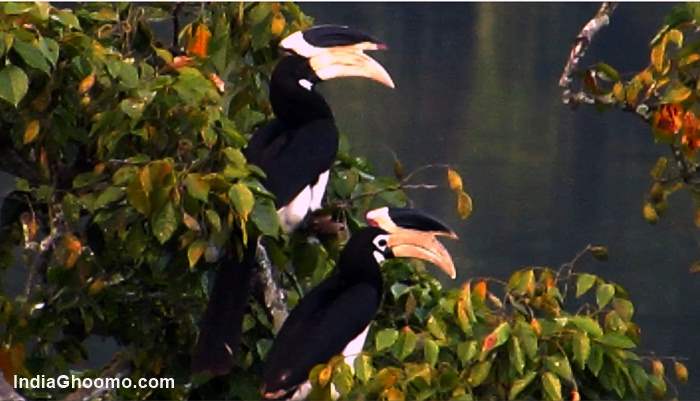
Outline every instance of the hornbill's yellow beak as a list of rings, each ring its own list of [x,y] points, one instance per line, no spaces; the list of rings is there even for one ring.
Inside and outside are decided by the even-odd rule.
[[[421,259],[434,264],[448,275],[453,280],[456,276],[456,271],[451,256],[436,237],[441,236],[457,239],[456,233],[439,220],[417,209],[405,208],[394,208],[384,207],[369,211],[365,216],[369,225],[378,227],[389,233],[387,244],[395,257],[408,257]]]
[[[342,46],[330,48],[309,58],[309,62],[316,75],[322,80],[326,80],[343,77],[364,77],[378,82],[388,87],[392,88],[396,87],[390,75],[381,64],[363,52],[364,50],[378,47],[374,44],[365,42],[354,45]]]

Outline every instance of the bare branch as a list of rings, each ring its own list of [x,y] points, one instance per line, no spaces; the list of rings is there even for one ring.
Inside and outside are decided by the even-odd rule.
[[[594,37],[602,28],[610,23],[610,16],[617,6],[617,3],[611,2],[604,2],[596,14],[583,27],[576,38],[569,54],[569,58],[559,79],[559,86],[563,88],[562,99],[563,103],[573,105],[581,103],[591,104],[595,103],[595,98],[584,92],[575,93],[573,89],[574,80],[573,75],[578,68],[580,62]]]
[[[9,401],[26,401],[26,399],[17,393],[13,386],[8,383],[5,379],[4,375],[0,373],[0,400]]]

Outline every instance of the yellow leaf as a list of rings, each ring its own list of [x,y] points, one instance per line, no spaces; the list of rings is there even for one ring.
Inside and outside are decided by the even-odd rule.
[[[684,66],[697,62],[700,58],[700,54],[696,53],[691,53],[691,54],[685,57],[681,58],[679,62],[679,66]]]
[[[651,62],[652,65],[657,72],[662,72],[664,68],[664,61],[666,46],[666,40],[662,40],[661,42],[652,48],[650,56]]]
[[[458,197],[457,208],[460,218],[465,219],[469,217],[472,212],[473,206],[472,201],[470,196],[464,192],[459,192]]]
[[[652,372],[655,376],[662,377],[664,376],[665,371],[663,363],[659,360],[658,359],[654,359],[653,361],[652,359]]]
[[[78,91],[81,95],[89,91],[93,86],[95,82],[95,75],[96,74],[92,73],[91,74],[87,76],[82,80],[81,81],[79,85]]]
[[[451,168],[448,168],[447,175],[448,183],[450,188],[454,191],[462,191],[463,189],[463,185],[461,177],[457,171]]]
[[[676,361],[674,363],[674,368],[676,377],[679,382],[683,383],[687,383],[688,379],[688,369],[683,363]]]
[[[615,98],[618,102],[623,102],[625,99],[625,92],[624,85],[620,82],[616,82],[613,87],[612,93]]]
[[[404,401],[405,399],[405,394],[400,390],[394,387],[385,390],[382,395],[382,398],[387,401]]]
[[[651,224],[656,224],[658,221],[658,214],[656,210],[651,203],[645,203],[645,204],[643,208],[643,216],[646,221]]]
[[[38,120],[33,120],[28,123],[24,131],[23,144],[28,144],[34,141],[37,137],[40,131],[40,124]]]
[[[319,373],[318,379],[320,387],[324,387],[327,385],[331,378],[332,372],[332,366],[328,363]]]
[[[279,36],[283,33],[286,23],[284,16],[279,12],[278,12],[273,15],[270,28],[272,33],[275,37]]]
[[[88,290],[88,294],[92,296],[93,296],[101,292],[105,286],[105,283],[103,279],[99,278],[97,278],[89,285]]]
[[[197,220],[186,212],[184,212],[183,215],[183,222],[189,229],[193,231],[197,231],[197,232],[201,230],[201,228]]]
[[[187,255],[188,255],[189,267],[192,268],[195,266],[205,251],[207,246],[207,242],[203,240],[197,240],[190,244],[188,248]]]
[[[678,48],[682,47],[683,45],[683,33],[680,31],[676,29],[671,29],[666,35],[667,40],[676,44]]]

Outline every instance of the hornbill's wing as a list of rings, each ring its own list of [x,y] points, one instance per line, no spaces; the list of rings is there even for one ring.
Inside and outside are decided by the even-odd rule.
[[[333,121],[324,119],[315,121],[293,129],[285,128],[283,124],[276,120],[256,131],[244,153],[249,163],[259,166],[268,177],[263,181],[263,185],[276,196],[276,206],[280,208],[290,203],[306,186],[315,184],[318,176],[329,169],[332,165],[337,152],[338,142],[338,133]]]
[[[266,392],[272,392],[284,389],[290,389],[308,379],[308,374],[315,365],[326,362],[332,357],[341,353],[347,344],[364,330],[374,317],[380,301],[380,294],[377,289],[366,283],[357,284],[340,290],[340,277],[334,276],[325,281],[305,296],[302,301],[292,312],[279,332],[267,357],[263,375]]]

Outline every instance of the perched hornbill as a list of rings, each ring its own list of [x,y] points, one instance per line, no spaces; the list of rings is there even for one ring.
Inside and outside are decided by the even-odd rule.
[[[357,76],[371,79],[393,88],[391,77],[380,64],[364,53],[364,51],[386,49],[385,45],[364,33],[342,26],[324,25],[297,32],[281,40],[279,47],[286,54],[274,68],[269,86],[271,103],[275,119],[254,132],[244,153],[249,163],[259,166],[267,176],[262,183],[276,197],[275,202],[283,229],[290,232],[301,223],[308,212],[320,208],[331,167],[338,149],[338,132],[330,107],[314,87],[319,82],[335,78]],[[241,263],[230,256],[217,273],[207,309],[200,326],[200,334],[192,357],[192,371],[221,375],[229,372],[233,362],[232,356],[240,340],[241,326],[255,263],[256,239],[252,238]]]
[[[441,235],[456,238],[454,232],[437,220],[417,210],[383,208],[370,211],[366,217],[370,225],[354,233],[341,253],[336,273],[309,292],[293,310],[279,332],[267,356],[263,374],[263,397],[267,399],[304,399],[312,388],[307,379],[310,371],[314,366],[342,353],[348,365],[353,366],[354,358],[361,352],[369,327],[379,307],[382,296],[383,283],[380,266],[385,259],[395,257],[410,257],[423,259],[435,264],[453,279],[456,274],[451,257],[436,237]]]

